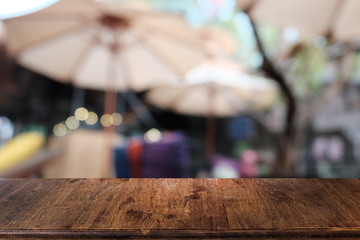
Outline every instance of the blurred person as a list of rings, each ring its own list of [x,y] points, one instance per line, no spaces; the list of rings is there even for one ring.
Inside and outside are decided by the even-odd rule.
[[[241,161],[240,168],[240,173],[241,177],[249,178],[253,177],[257,177],[259,176],[259,172],[257,164],[259,160],[259,157],[257,153],[253,150],[247,150],[242,153],[240,161]]]

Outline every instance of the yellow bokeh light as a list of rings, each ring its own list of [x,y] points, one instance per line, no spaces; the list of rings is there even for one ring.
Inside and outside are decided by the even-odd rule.
[[[88,110],[86,108],[82,107],[81,107],[77,109],[76,109],[75,113],[75,117],[77,120],[84,121],[88,118],[89,114]]]
[[[111,116],[112,120],[112,124],[115,126],[117,126],[121,125],[121,124],[123,120],[122,115],[118,113],[113,113]]]
[[[66,135],[68,130],[67,129],[65,125],[66,124],[60,123],[58,124],[56,124],[53,128],[53,132],[56,137],[62,137]]]
[[[79,126],[80,125],[79,121],[76,117],[72,116],[68,118],[67,119],[65,123],[67,127],[68,128],[72,130],[77,129]]]
[[[100,120],[101,124],[105,127],[109,127],[112,126],[113,122],[113,117],[109,114],[106,114],[102,115],[102,116]]]
[[[153,128],[149,130],[145,133],[144,137],[145,141],[151,143],[158,142],[162,139],[162,135],[160,131],[157,129]]]
[[[88,125],[93,125],[97,123],[98,121],[98,115],[94,112],[90,112],[89,111],[88,116],[85,121]]]

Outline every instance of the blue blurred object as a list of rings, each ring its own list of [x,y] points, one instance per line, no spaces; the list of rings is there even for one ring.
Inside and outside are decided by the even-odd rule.
[[[14,135],[14,126],[11,122],[7,117],[0,117],[0,147],[7,141],[11,139]]]
[[[247,140],[253,137],[254,133],[254,124],[253,120],[248,117],[236,117],[238,118],[231,119],[227,129],[228,136],[234,140]]]
[[[114,149],[114,163],[116,176],[119,178],[129,178],[131,177],[130,170],[130,166],[127,151],[128,153],[128,151],[127,147],[119,147]]]

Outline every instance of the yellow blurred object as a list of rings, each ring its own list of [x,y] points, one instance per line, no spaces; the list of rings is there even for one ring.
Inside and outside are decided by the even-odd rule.
[[[0,150],[0,172],[6,171],[8,169],[19,164],[24,161],[29,157],[34,154],[42,147],[45,142],[45,138],[43,134],[38,132],[28,132],[19,135],[5,144]]]

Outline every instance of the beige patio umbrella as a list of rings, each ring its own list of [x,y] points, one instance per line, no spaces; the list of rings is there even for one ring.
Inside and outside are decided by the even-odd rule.
[[[360,6],[360,1],[356,0],[255,0],[251,1],[247,0],[238,0],[239,6],[244,9],[249,9],[251,7],[250,14],[256,22],[261,22],[274,23],[283,27],[294,26],[307,35],[312,37],[320,35],[327,36],[331,36],[334,41],[349,41],[360,36],[360,26],[359,28],[360,18],[359,12]]]
[[[146,7],[139,7],[132,0],[125,4],[120,4],[115,1],[72,0],[61,0],[53,5],[35,13],[3,21],[7,29],[8,47],[10,52],[20,64],[63,83],[70,83],[79,87],[106,91],[108,112],[114,111],[114,96],[116,91],[126,91],[131,90],[138,91],[171,81],[176,82],[180,76],[186,73],[195,65],[205,59],[205,55],[199,33],[188,25],[181,17],[175,15],[156,12]]]
[[[6,35],[4,26],[1,20],[0,22],[0,45],[3,45],[5,43]]]
[[[237,50],[238,46],[237,42],[234,36],[229,33],[229,32],[219,28],[207,26],[206,26],[199,29],[200,34],[203,40],[204,45],[207,52],[209,56],[211,56],[215,58],[223,57],[227,57],[235,54]]]
[[[195,68],[187,74],[182,84],[175,86],[168,86],[158,87],[149,91],[146,98],[149,103],[164,109],[171,110],[178,113],[195,116],[203,116],[208,118],[207,125],[207,131],[205,151],[208,158],[212,156],[214,149],[215,125],[215,117],[227,117],[236,116],[241,113],[258,111],[270,106],[277,98],[277,87],[270,81],[262,77],[247,74],[236,64],[232,62],[223,60],[210,60]]]
[[[206,56],[198,31],[192,28],[179,16],[156,12],[144,5],[135,4],[133,0],[121,4],[117,1],[73,0],[62,0],[38,12],[4,21],[7,32],[7,42],[9,51],[19,64],[60,82],[73,84],[78,87],[105,91],[105,113],[114,113],[116,109],[116,92],[132,90],[139,91],[161,84],[178,81],[179,77],[187,72],[194,66],[204,60]],[[108,153],[108,169],[111,169],[111,153]],[[107,137],[108,141],[105,148],[110,149],[111,139]],[[112,126],[106,133],[114,134]]]

